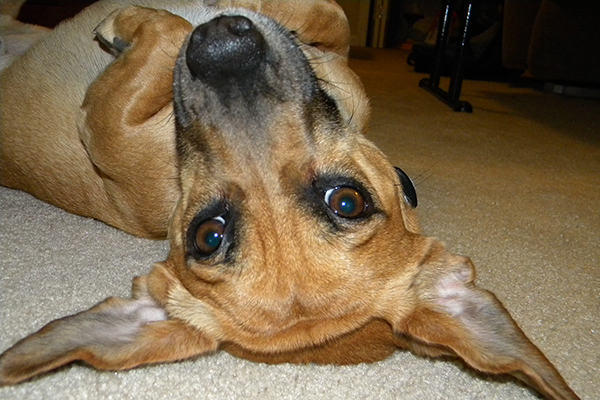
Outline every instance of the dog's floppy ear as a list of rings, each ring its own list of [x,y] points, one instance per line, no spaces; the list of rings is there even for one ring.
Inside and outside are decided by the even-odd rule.
[[[110,298],[86,311],[51,322],[39,331],[23,339],[0,356],[0,386],[17,383],[39,374],[49,371],[76,360],[81,360],[99,369],[127,369],[143,364],[179,360],[216,350],[217,344],[180,320],[168,318],[166,313],[147,292],[146,277],[139,277],[134,280],[132,299]]]
[[[511,374],[531,385],[550,399],[578,399],[577,395],[571,390],[554,367],[520,329],[500,302],[491,292],[476,287],[474,283],[475,271],[471,262],[467,257],[452,255],[445,250],[444,245],[431,239],[431,245],[411,286],[416,298],[417,306],[412,312],[393,325],[402,345],[421,355],[434,357],[444,355],[458,356],[475,369],[486,373],[503,374]]]

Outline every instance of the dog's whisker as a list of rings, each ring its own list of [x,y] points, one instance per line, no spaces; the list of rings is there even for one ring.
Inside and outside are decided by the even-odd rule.
[[[438,162],[435,163],[429,166],[426,170],[415,176],[413,182],[414,180],[415,185],[417,186],[427,181],[432,177],[435,175],[436,166],[440,163]]]

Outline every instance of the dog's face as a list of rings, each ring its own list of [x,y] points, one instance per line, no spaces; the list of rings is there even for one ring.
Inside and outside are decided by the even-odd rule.
[[[157,264],[149,275],[135,279],[132,299],[111,298],[85,312],[57,320],[13,346],[0,357],[0,385],[15,383],[77,359],[102,369],[125,369],[148,363],[177,360],[224,349],[245,357],[273,362],[288,361],[352,362],[381,359],[398,346],[424,356],[459,356],[471,366],[485,372],[515,374],[551,399],[577,399],[556,370],[523,334],[493,294],[474,286],[474,268],[468,258],[449,253],[439,241],[419,234],[413,211],[417,201],[411,183],[401,171],[394,169],[383,154],[363,136],[368,117],[367,98],[344,56],[311,42],[303,44],[291,33],[266,16],[242,10],[231,10],[196,28],[183,46],[175,66],[173,95],[182,196],[171,218],[170,238],[171,250],[167,261]]]
[[[170,261],[175,274],[188,291],[215,311],[219,324],[232,330],[226,335],[239,337],[251,333],[266,343],[281,333],[325,323],[345,324],[344,330],[354,329],[371,317],[390,276],[416,263],[422,255],[409,251],[420,238],[414,233],[415,223],[396,171],[381,152],[365,138],[353,112],[327,92],[327,82],[320,82],[307,57],[292,34],[269,19],[255,15],[242,16],[238,11],[234,16],[221,16],[195,29],[181,53],[177,63],[174,88],[183,191],[183,196],[174,217],[171,232],[172,247]],[[304,344],[298,331],[298,343],[289,343],[290,348]],[[337,75],[323,78],[336,82]],[[314,49],[308,49],[308,56],[316,54]],[[364,101],[364,92],[356,97]]]

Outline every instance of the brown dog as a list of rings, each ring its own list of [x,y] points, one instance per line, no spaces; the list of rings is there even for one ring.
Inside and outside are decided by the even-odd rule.
[[[237,1],[246,9],[189,6],[189,2],[169,2],[172,11],[186,18],[153,9],[133,7],[111,13],[96,29],[96,36],[115,58],[83,39],[99,16],[106,17],[117,3],[100,2],[60,28],[16,61],[1,76],[2,167],[0,177],[2,184],[22,189],[73,212],[100,219],[133,234],[162,238],[168,231],[171,247],[167,261],[156,264],[149,275],[134,279],[132,299],[111,298],[85,312],[57,320],[11,347],[0,358],[0,384],[13,384],[79,359],[101,369],[118,369],[197,356],[222,349],[244,358],[267,362],[311,362],[344,364],[381,360],[400,347],[425,356],[456,355],[477,370],[494,373],[512,373],[551,399],[578,399],[553,366],[523,334],[494,295],[473,285],[475,269],[467,257],[450,254],[439,241],[419,234],[414,212],[416,198],[409,180],[393,168],[383,154],[363,136],[369,107],[359,81],[346,65],[348,30],[343,14],[332,1],[297,1],[285,3]],[[61,59],[60,70],[37,71]],[[37,79],[29,84],[22,79],[29,74]]]

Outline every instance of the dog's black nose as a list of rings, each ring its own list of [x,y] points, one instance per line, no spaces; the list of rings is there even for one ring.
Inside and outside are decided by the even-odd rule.
[[[186,51],[186,63],[192,75],[196,78],[208,81],[207,83],[218,83],[224,79],[232,77],[242,77],[259,68],[260,64],[264,60],[266,51],[266,44],[263,36],[249,19],[242,16],[222,16],[214,19],[209,22],[199,26],[192,32]]]

